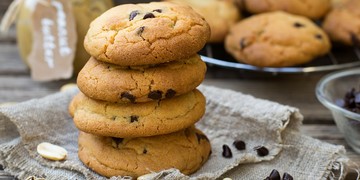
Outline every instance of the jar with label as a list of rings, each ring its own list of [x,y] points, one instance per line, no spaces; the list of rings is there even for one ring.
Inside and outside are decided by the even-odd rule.
[[[14,0],[21,1],[18,5],[16,22],[17,36],[17,43],[21,57],[31,70],[31,75],[34,80],[41,81],[48,81],[60,79],[67,79],[77,75],[77,74],[86,63],[90,57],[85,50],[83,46],[83,42],[91,21],[113,6],[112,0]]]

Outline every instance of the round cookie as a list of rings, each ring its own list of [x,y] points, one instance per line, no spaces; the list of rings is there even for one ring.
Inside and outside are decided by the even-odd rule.
[[[331,40],[342,43],[348,45],[355,45],[360,47],[360,0],[352,0],[347,2],[343,5],[335,8],[327,15],[323,23],[323,28],[328,34]]]
[[[236,59],[241,62],[261,67],[278,67],[291,66],[306,63],[314,59],[315,57],[323,55],[329,52],[331,45],[326,33],[310,20],[304,17],[293,15],[279,11],[255,15],[240,22],[231,29],[229,34],[226,38],[225,45],[226,50]]]
[[[148,4],[131,4],[121,5],[110,9],[94,20],[91,24],[84,41],[84,46],[89,54],[99,60],[123,66],[131,66],[157,64],[177,60],[184,59],[194,55],[203,47],[210,36],[210,28],[206,21],[190,7],[173,3],[161,2],[153,2]]]
[[[197,12],[204,17],[209,24],[211,30],[211,34],[210,38],[208,42],[223,42],[226,35],[231,27],[239,20],[241,16],[239,11],[236,5],[233,0],[176,0],[166,0],[171,2],[182,3],[189,5]]]
[[[236,1],[240,1],[242,7],[246,9],[249,12],[257,14],[260,13],[280,10],[288,12],[288,13],[300,15],[313,19],[319,19],[326,15],[326,13],[330,10],[331,6],[331,0],[265,0],[267,1],[261,0],[238,0]]]
[[[197,122],[203,115],[205,111],[205,98],[200,91],[194,90],[190,92],[173,98],[136,104],[124,103],[110,103],[110,102],[94,100],[81,93],[75,96],[70,104],[69,109],[70,113],[74,120],[75,125],[82,131],[93,134],[104,136],[119,137],[123,138],[130,137],[144,137],[170,133],[176,131],[187,128]]]
[[[101,100],[112,102],[145,102],[177,96],[191,91],[197,87],[204,79],[206,70],[206,65],[197,54],[189,58],[184,60],[165,63],[154,66],[142,67],[123,67],[95,60],[94,58],[91,58],[78,75],[77,82],[79,88],[83,93],[91,98]]]
[[[165,135],[140,138],[133,138],[127,139],[98,136],[81,132],[80,132],[78,141],[79,145],[79,149],[78,154],[81,161],[87,166],[96,172],[106,177],[117,176],[130,176],[134,178],[146,174],[172,168],[178,169],[183,173],[188,175],[199,169],[207,160],[211,152],[211,146],[207,137],[199,130],[193,126],[184,130]]]

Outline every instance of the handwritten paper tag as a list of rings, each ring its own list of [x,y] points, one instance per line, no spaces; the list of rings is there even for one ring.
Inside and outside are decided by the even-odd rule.
[[[31,71],[31,75],[34,80],[41,81],[47,81],[70,78],[72,76],[74,56],[76,49],[76,45],[77,37],[75,20],[73,14],[71,1],[65,0],[42,0],[37,3],[32,15],[33,39],[33,47],[28,58]]]

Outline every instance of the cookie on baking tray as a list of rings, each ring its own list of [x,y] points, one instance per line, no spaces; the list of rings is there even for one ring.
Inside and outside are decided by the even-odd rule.
[[[121,5],[110,9],[94,20],[91,24],[84,41],[85,48],[89,54],[99,60],[122,66],[130,66],[156,64],[183,59],[194,55],[203,47],[210,36],[210,30],[209,26],[202,16],[195,12],[191,7],[174,3],[160,2],[154,2],[147,4],[131,4]]]
[[[196,89],[188,93],[168,99],[135,104],[129,103],[110,103],[110,102],[94,100],[80,93],[74,97],[69,107],[69,111],[73,119],[75,124],[79,130],[89,133],[104,136],[119,137],[123,138],[128,137],[140,137],[151,136],[170,133],[176,131],[187,128],[197,122],[203,115],[205,111],[205,98],[200,91],[196,90]]]
[[[178,3],[182,3],[186,4],[190,6],[197,12],[204,17],[209,24],[211,30],[211,34],[209,42],[223,42],[225,37],[232,25],[233,25],[240,19],[241,15],[238,8],[233,0],[166,0],[166,1]]]
[[[327,32],[332,41],[340,42],[347,45],[355,45],[360,47],[360,0],[351,0],[342,5],[335,8],[327,15],[323,23],[323,29]]]
[[[204,79],[206,70],[206,65],[197,54],[192,57],[182,60],[159,64],[155,66],[141,67],[123,67],[95,60],[94,58],[91,58],[78,75],[77,82],[79,88],[83,93],[91,98],[111,102],[130,102],[134,103],[139,102],[145,102],[167,98],[169,98],[189,92],[196,88]]]
[[[178,169],[185,174],[189,174],[199,169],[207,160],[211,152],[211,146],[207,137],[199,130],[192,126],[184,130],[164,135],[140,138],[120,138],[104,137],[80,132],[78,141],[79,145],[79,149],[78,154],[80,159],[84,164],[98,173],[106,177],[117,176],[130,176],[134,178],[146,174],[172,168]]]
[[[235,25],[231,30],[225,41],[225,48],[234,58],[241,62],[261,67],[277,67],[292,66],[306,63],[312,60],[316,57],[328,53],[331,47],[330,41],[324,31],[307,18],[278,11],[251,16]]]
[[[279,11],[281,10],[293,14],[301,15],[313,19],[319,19],[326,15],[326,13],[330,10],[331,6],[331,0],[265,0],[237,0],[241,6],[241,7],[245,9],[249,12],[257,14],[260,13],[274,11]]]

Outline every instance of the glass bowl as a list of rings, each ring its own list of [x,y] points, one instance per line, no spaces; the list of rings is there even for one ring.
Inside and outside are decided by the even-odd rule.
[[[345,139],[349,145],[351,147],[358,153],[360,153],[360,114],[355,113],[337,105],[336,101],[344,99],[346,93],[350,91],[353,87],[358,91],[360,87],[360,68],[355,68],[347,70],[333,73],[332,73],[323,77],[318,83],[316,87],[316,95],[319,101],[326,107],[330,110],[333,116],[335,122],[337,126],[341,133],[343,133]]]

